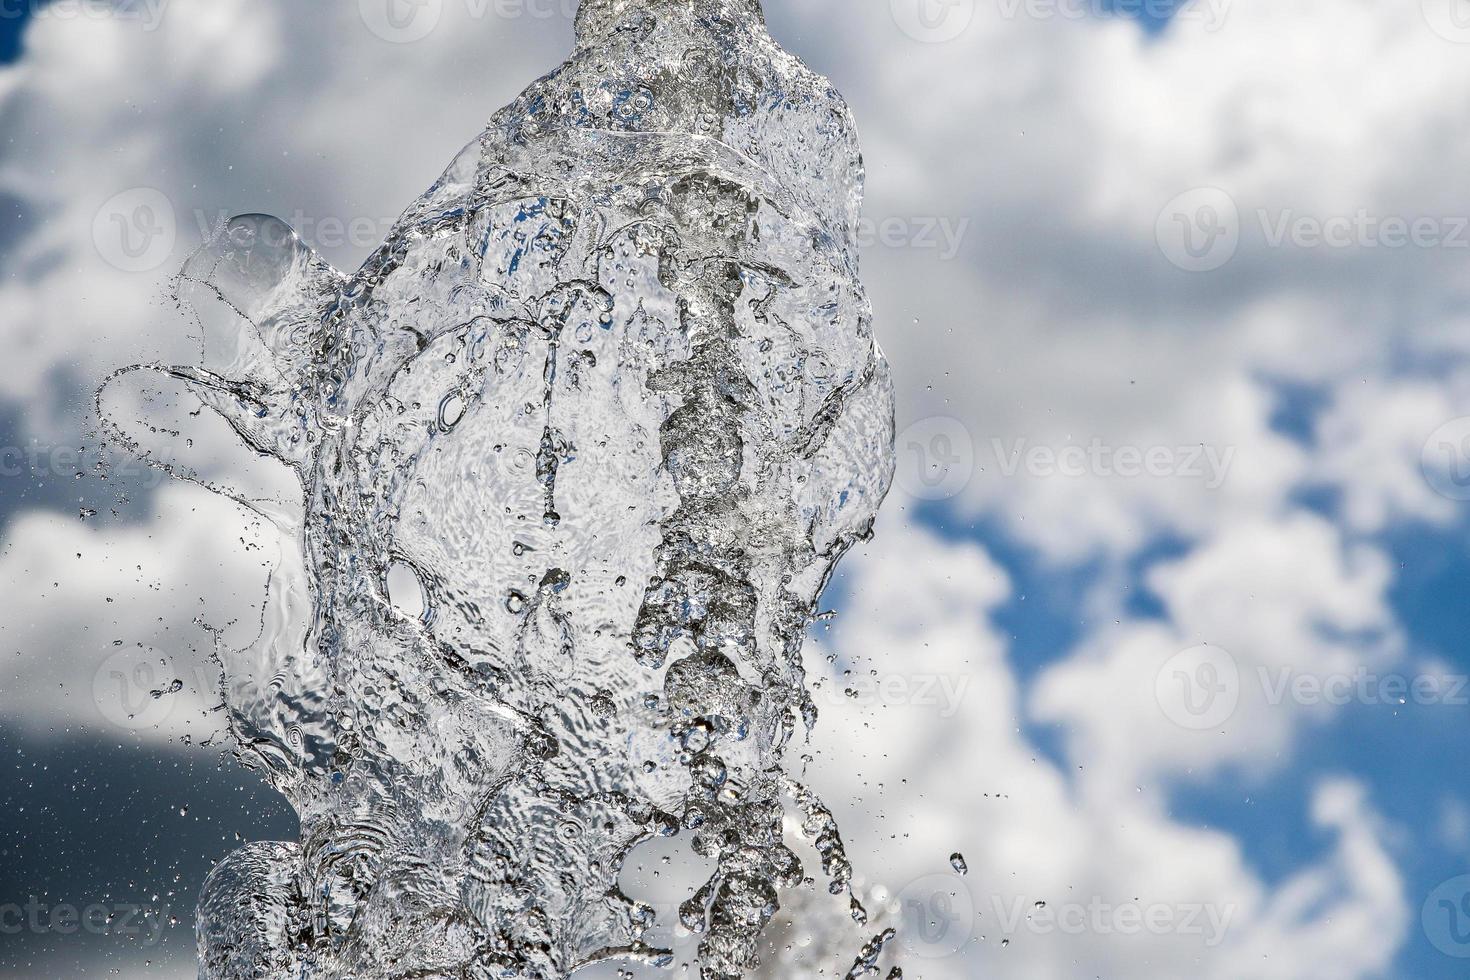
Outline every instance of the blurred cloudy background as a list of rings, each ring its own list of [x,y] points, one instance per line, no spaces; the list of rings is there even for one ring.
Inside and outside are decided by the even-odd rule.
[[[839,614],[809,647],[824,710],[808,775],[837,812],[862,876],[899,910],[907,975],[929,978],[1462,978],[1470,955],[1470,601],[1470,1],[1433,0],[765,0],[772,34],[843,90],[859,122],[869,169],[863,266],[900,395],[900,476],[871,546],[849,558],[827,601]],[[293,835],[291,811],[230,760],[212,700],[207,630],[251,622],[278,544],[228,501],[112,455],[99,471],[91,392],[110,371],[129,362],[185,360],[191,351],[164,282],[220,215],[278,213],[340,268],[353,269],[493,111],[567,53],[575,0],[0,0],[0,901],[0,978],[192,977],[192,902],[207,869],[239,841]]]

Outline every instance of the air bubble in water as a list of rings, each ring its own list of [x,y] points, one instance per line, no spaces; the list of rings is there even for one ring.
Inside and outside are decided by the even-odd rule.
[[[386,576],[386,585],[389,602],[399,614],[410,619],[423,619],[427,611],[427,602],[422,581],[412,566],[402,561],[392,561],[388,566]]]

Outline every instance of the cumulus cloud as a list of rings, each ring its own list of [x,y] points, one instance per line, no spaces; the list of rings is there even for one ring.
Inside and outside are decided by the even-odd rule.
[[[1466,352],[1460,267],[1470,243],[1470,199],[1455,176],[1470,163],[1470,138],[1441,121],[1464,117],[1469,65],[1462,48],[1433,31],[1417,1],[1281,4],[1240,0],[1191,6],[1159,37],[1147,37],[1125,18],[1081,16],[1096,5],[1079,3],[958,4],[949,9],[973,12],[967,27],[948,43],[921,44],[898,30],[883,3],[845,11],[843,32],[821,31],[826,11],[791,12],[806,50],[835,72],[863,124],[871,167],[869,209],[874,217],[971,219],[957,260],[909,243],[869,249],[866,259],[885,343],[896,366],[904,426],[937,414],[958,420],[977,465],[953,502],[1000,517],[1016,535],[1065,560],[1142,548],[1160,532],[1200,537],[1216,526],[1276,507],[1306,481],[1330,482],[1348,497],[1358,525],[1371,528],[1380,497],[1442,519],[1446,508],[1425,496],[1417,472],[1423,440],[1440,424],[1470,412],[1464,387],[1444,384],[1443,370]],[[1396,435],[1379,422],[1333,427],[1331,452],[1303,450],[1272,430],[1281,380],[1322,387],[1335,414],[1352,414],[1361,385],[1429,389],[1394,401]],[[1167,205],[1179,196],[1200,245],[1207,230],[1187,195],[1200,187],[1224,191],[1237,241],[1230,259],[1211,272],[1184,272]],[[1091,463],[1073,475],[1003,468],[993,445],[1073,452],[1097,440],[1105,449],[1174,454],[1160,476],[1128,475]],[[1185,471],[1178,448],[1203,446],[1233,459],[1218,486]],[[930,452],[942,462],[954,447],[947,442]]]
[[[1392,579],[1381,554],[1368,546],[1348,544],[1333,524],[1299,512],[1286,520],[1237,525],[1176,561],[1154,567],[1147,580],[1162,604],[1162,616],[1149,619],[1124,618],[1093,631],[1072,655],[1047,669],[1036,684],[1031,707],[1039,721],[1063,726],[1071,756],[1084,765],[1089,783],[1106,782],[1115,796],[1162,774],[1216,775],[1228,763],[1256,773],[1272,771],[1290,760],[1294,739],[1305,724],[1324,720],[1343,703],[1337,694],[1302,696],[1302,683],[1353,692],[1358,675],[1384,671],[1399,661],[1403,648],[1384,595]]]
[[[186,736],[198,742],[219,737],[224,730],[219,668],[212,659],[216,633],[228,649],[244,647],[259,633],[266,580],[283,558],[278,530],[221,496],[181,483],[163,491],[146,527],[109,527],[47,512],[29,512],[14,523],[0,552],[0,641],[8,661],[0,691],[0,721],[39,737],[86,733],[108,740],[174,741]]]
[[[181,319],[164,300],[164,283],[220,216],[256,211],[279,213],[337,264],[351,269],[376,246],[392,220],[433,181],[493,110],[565,53],[571,33],[567,18],[500,18],[494,5],[448,3],[434,32],[413,44],[393,44],[371,32],[356,3],[327,5],[191,2],[168,2],[151,28],[137,18],[38,16],[26,28],[24,57],[0,73],[0,115],[9,131],[29,135],[0,152],[0,191],[15,196],[36,220],[6,258],[17,274],[0,287],[0,328],[10,360],[4,395],[38,404],[59,367],[93,385],[118,365],[146,360],[176,361],[194,351]],[[76,431],[75,414],[33,412],[27,422],[42,437]]]
[[[1463,369],[1446,378],[1389,380],[1379,378],[1342,381],[1331,408],[1318,423],[1319,464],[1312,474],[1316,483],[1341,489],[1343,517],[1352,528],[1367,532],[1378,532],[1395,520],[1414,519],[1437,525],[1451,524],[1460,514],[1463,502],[1470,499],[1470,473],[1465,467],[1470,441],[1470,372]]]
[[[1024,697],[989,615],[1009,593],[1004,574],[976,544],[946,542],[925,530],[889,526],[850,570],[851,601],[829,641],[811,653],[811,668],[849,694],[828,700],[814,740],[813,780],[834,804],[862,871],[888,888],[903,920],[902,956],[926,977],[1056,977],[1077,971],[1131,977],[1364,978],[1379,975],[1408,931],[1402,879],[1388,853],[1389,832],[1359,783],[1336,776],[1317,780],[1309,790],[1309,818],[1332,842],[1324,855],[1273,885],[1251,866],[1231,834],[1191,825],[1172,815],[1165,779],[1180,759],[1154,747],[1179,735],[1143,720],[1125,737],[1091,723],[1091,717],[1159,716],[1157,707],[1120,697],[1118,683],[1092,675],[1077,681],[1090,696],[1076,705],[1061,760],[1048,756],[1030,735]],[[943,718],[945,703],[928,679],[947,675],[964,699],[963,710]],[[947,864],[951,851],[962,853],[969,871],[961,878]],[[861,681],[871,668],[880,675],[869,685]],[[1140,686],[1152,697],[1152,677]],[[829,666],[821,651],[838,655]]]
[[[1307,815],[1331,842],[1326,854],[1271,885],[1247,864],[1240,839],[1170,817],[1174,781],[1278,771],[1334,705],[1271,695],[1283,676],[1334,677],[1401,662],[1404,640],[1386,602],[1393,571],[1371,536],[1406,518],[1445,527],[1461,514],[1470,453],[1467,323],[1455,224],[1470,208],[1461,175],[1469,162],[1470,59],[1429,24],[1418,2],[1198,0],[1159,37],[1075,3],[981,3],[951,41],[928,45],[905,33],[891,3],[766,3],[775,34],[838,83],[857,113],[870,170],[865,272],[901,396],[900,483],[880,538],[854,566],[846,622],[811,650],[823,713],[811,776],[839,811],[860,863],[899,893],[962,850],[971,865],[964,893],[983,915],[962,956],[933,961],[923,975],[1049,977],[1087,971],[1134,977],[1367,977],[1381,972],[1404,935],[1405,910],[1374,803],[1353,779],[1308,778]],[[152,28],[130,19],[39,17],[27,29],[25,58],[0,72],[0,117],[16,139],[0,149],[0,187],[28,218],[7,247],[0,330],[9,360],[0,395],[27,404],[27,436],[54,443],[80,431],[86,406],[54,397],[64,376],[84,392],[122,363],[187,360],[195,349],[162,284],[216,218],[257,210],[286,217],[339,268],[351,269],[490,114],[568,50],[570,5],[444,2],[423,38],[402,44],[373,30],[361,4],[172,0]],[[39,734],[76,726],[116,732],[97,704],[94,677],[172,712],[138,731],[146,738],[205,737],[215,724],[202,616],[243,644],[277,545],[258,520],[197,488],[169,487],[143,525],[119,528],[31,512],[7,528],[0,578],[6,584],[4,718]],[[1008,573],[978,547],[899,527],[894,514],[936,498],[961,515],[990,517],[1049,562],[1124,566],[1166,540],[1174,551],[1143,574],[1159,613],[1145,617],[1103,597],[1075,647],[1027,682],[991,618],[1012,596]],[[1218,945],[1181,926],[1137,936],[1035,924],[1096,900],[1111,909],[1208,907],[1231,921]],[[1323,404],[1298,439],[1279,431],[1283,382],[1315,391]],[[209,477],[256,485],[216,436],[194,447]],[[1390,245],[1392,219],[1428,219],[1426,244]],[[1186,272],[1184,245],[1220,243],[1212,271]],[[141,643],[162,655],[107,672],[104,661]],[[1327,488],[1339,501],[1326,517],[1304,510],[1301,494]],[[141,681],[183,673],[182,691],[154,700]],[[1226,669],[1236,671],[1233,705],[1207,699]]]

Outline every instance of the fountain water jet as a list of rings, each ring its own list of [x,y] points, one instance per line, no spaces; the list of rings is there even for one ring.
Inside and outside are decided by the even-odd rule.
[[[854,242],[863,171],[849,112],[835,91],[769,38],[757,0],[585,0],[572,58],[500,111],[351,278],[330,269],[274,217],[236,217],[190,260],[177,282],[205,340],[200,365],[167,369],[257,450],[292,466],[303,492],[301,588],[279,582],[258,645],[223,653],[226,703],[241,756],[264,772],[301,815],[302,842],[249,844],[220,863],[207,882],[198,913],[201,979],[559,977],[598,959],[668,960],[643,941],[654,911],[619,890],[624,857],[653,835],[684,836],[715,870],[678,911],[683,926],[699,934],[704,977],[737,978],[755,965],[761,932],[804,869],[782,835],[788,800],[816,845],[831,892],[848,891],[852,872],[832,815],[782,768],[785,747],[816,719],[799,658],[803,634],[837,559],[868,532],[893,474],[892,392],[858,276]]]

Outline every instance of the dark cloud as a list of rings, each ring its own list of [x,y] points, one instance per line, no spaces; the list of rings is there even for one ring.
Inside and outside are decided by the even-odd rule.
[[[219,746],[170,748],[63,735],[41,740],[0,728],[0,921],[0,975],[38,977],[105,976],[110,969],[146,975],[145,962],[193,956],[193,904],[209,868],[244,839],[295,839],[296,818],[287,805]],[[101,930],[70,926],[68,908],[81,912],[102,905],[114,913],[113,923]]]

